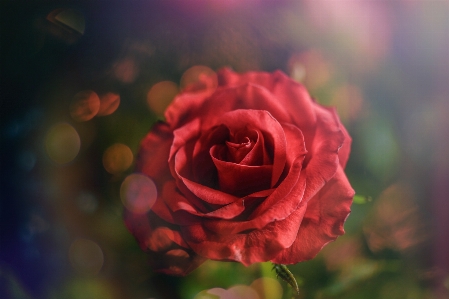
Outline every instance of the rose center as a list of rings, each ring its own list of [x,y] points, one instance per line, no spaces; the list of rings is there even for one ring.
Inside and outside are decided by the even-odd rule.
[[[253,142],[247,137],[245,137],[243,141],[239,143],[236,143],[231,141],[227,141],[225,142],[227,147],[227,155],[226,160],[230,162],[239,163],[244,159],[254,146],[254,142]]]
[[[252,129],[246,127],[234,132],[230,132],[226,139],[220,144],[213,145],[210,150],[210,155],[216,168],[218,181],[219,189],[225,192],[239,196],[243,196],[259,190],[264,190],[270,187],[272,167],[272,160],[265,147],[264,136],[260,130]]]
[[[226,155],[224,160],[230,162],[241,164],[250,165],[259,164],[253,158],[256,153],[252,152],[254,148],[259,141],[259,133],[257,130],[244,128],[245,129],[240,130],[229,135],[229,140],[225,141]]]

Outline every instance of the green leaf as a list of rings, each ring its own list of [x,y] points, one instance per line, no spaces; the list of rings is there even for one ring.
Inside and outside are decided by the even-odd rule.
[[[372,198],[369,196],[365,196],[357,194],[356,194],[353,199],[353,202],[356,204],[365,204],[372,201]]]

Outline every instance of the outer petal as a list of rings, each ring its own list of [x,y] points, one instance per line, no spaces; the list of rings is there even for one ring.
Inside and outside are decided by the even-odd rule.
[[[155,253],[150,255],[150,263],[154,271],[170,275],[179,276],[184,276],[188,274],[202,264],[206,259],[198,255],[189,249],[183,248],[175,248],[163,253]]]
[[[145,174],[152,178],[156,183],[162,182],[166,179],[171,177],[168,167],[168,156],[173,140],[173,136],[172,132],[167,124],[160,122],[155,124],[149,134],[147,134],[141,143],[136,165],[136,170]]]
[[[157,186],[158,196],[156,201],[152,208],[152,210],[161,218],[170,223],[174,223],[173,215],[164,202],[162,194],[163,187],[168,181],[172,181],[173,179],[168,166],[168,160],[170,148],[172,147],[173,137],[172,131],[167,124],[160,122],[155,124],[149,134],[142,140],[136,164],[136,171],[143,173],[151,177]],[[133,218],[128,215],[128,225],[132,225]],[[136,218],[136,222],[141,221]],[[136,236],[140,242],[140,237]]]
[[[127,211],[124,217],[126,226],[129,230],[137,239],[141,248],[149,253],[149,261],[152,268],[156,271],[172,275],[179,275],[183,276],[189,273],[206,260],[205,258],[198,255],[191,250],[185,242],[176,228],[161,219],[151,212],[146,215],[138,214]]]
[[[202,128],[206,128],[211,127],[222,114],[239,109],[246,109],[263,110],[268,111],[280,122],[294,123],[291,116],[291,109],[298,111],[313,111],[311,105],[310,98],[302,102],[300,98],[292,100],[293,105],[285,105],[284,100],[279,98],[264,86],[259,85],[252,83],[242,82],[238,85],[224,88],[218,88],[214,94],[207,98],[200,97],[192,99],[190,94],[180,94],[166,110],[166,116],[167,122],[173,130],[180,127],[198,117],[201,117]],[[307,106],[302,107],[301,103],[307,103]],[[297,97],[303,97],[303,94],[298,94]]]
[[[165,118],[171,129],[175,129],[197,117],[201,115],[198,110],[204,103],[207,98],[208,100],[208,93],[196,93],[184,92],[177,95],[172,102],[167,108],[165,112]]]
[[[254,230],[246,234],[234,234],[223,240],[219,235],[212,234],[204,228],[201,224],[182,227],[182,232],[186,240],[193,250],[202,256],[215,260],[227,260],[240,262],[247,266],[253,263],[266,261],[271,259],[279,253],[279,251],[290,246],[294,240],[306,209],[302,206],[300,207],[288,217],[283,220],[273,222],[262,229],[258,230]]]
[[[308,203],[307,210],[299,230],[295,241],[291,247],[284,250],[270,261],[275,263],[286,264],[292,264],[313,258],[326,244],[334,240],[340,235],[344,234],[343,226],[346,219],[350,212],[350,208],[354,192],[347,179],[341,167],[338,167],[336,174]]]
[[[281,101],[268,90],[261,86],[250,83],[246,83],[234,87],[219,89],[211,96],[210,100],[204,102],[202,106],[197,109],[197,113],[202,116],[202,128],[205,129],[216,124],[223,114],[239,110],[248,110],[246,109],[267,111],[279,122],[286,122],[291,123],[291,118],[288,110],[283,106]]]
[[[237,74],[228,69],[223,69],[218,72],[219,88],[209,97],[186,93],[180,94],[166,110],[166,119],[172,129],[176,129],[200,115],[203,128],[209,126],[224,113],[240,109],[246,109],[265,110],[270,112],[276,120],[293,124],[301,128],[308,144],[313,135],[316,119],[313,101],[304,86],[292,80],[280,71],[272,73],[258,72],[250,72],[242,74]]]
[[[152,249],[154,251],[162,251],[168,249],[173,242],[183,247],[188,247],[188,246],[174,226],[160,218],[151,212],[147,214],[140,214],[131,212],[126,210],[124,216],[125,224],[130,231],[135,236],[139,243],[140,247],[144,250]],[[152,238],[155,237],[155,230],[160,230],[161,227],[165,233],[165,237],[167,240],[162,241],[161,238],[151,245],[153,241]]]
[[[345,137],[344,142],[342,146],[339,151],[338,156],[339,154],[339,160],[340,164],[342,167],[344,169],[349,158],[349,156],[351,148],[352,139],[346,129],[343,125],[340,125],[340,128]]]
[[[312,143],[306,144],[309,151],[305,163],[305,168],[302,175],[306,175],[307,179],[307,184],[304,198],[307,200],[314,196],[335,174],[339,165],[339,158],[338,153],[344,141],[345,137],[341,130],[339,122],[334,109],[329,109],[315,104],[315,107],[317,118],[316,128]]]
[[[281,71],[277,71],[273,73],[261,72],[249,72],[242,74],[235,73],[228,68],[218,71],[218,77],[219,85],[228,86],[240,86],[249,83],[260,86],[265,89],[275,97],[277,102],[284,108],[282,114],[266,109],[280,122],[290,119],[288,121],[302,129],[307,141],[309,133],[313,133],[313,129],[316,119],[313,105],[313,101],[305,87],[301,84],[292,80]],[[256,110],[261,108],[252,108]],[[247,107],[252,107],[251,104]]]
[[[229,87],[236,86],[251,82],[251,83],[263,86],[264,87],[269,88],[274,85],[273,74],[266,72],[247,72],[242,74],[234,72],[229,68],[224,68],[217,72],[219,86],[224,86]]]

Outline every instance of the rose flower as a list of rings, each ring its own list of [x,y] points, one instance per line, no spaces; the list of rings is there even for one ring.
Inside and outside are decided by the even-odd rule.
[[[151,265],[156,271],[176,275],[186,275],[207,259],[239,262],[247,266],[257,262],[271,261],[278,264],[292,264],[313,258],[325,245],[344,233],[343,225],[349,213],[354,193],[343,170],[349,157],[351,139],[334,110],[317,104],[303,86],[279,71],[273,73],[253,72],[237,74],[227,68],[218,72],[218,86],[204,92],[192,92],[189,88],[177,95],[165,114],[165,122],[157,122],[142,142],[137,162],[137,171],[153,180],[157,188],[157,198],[150,211],[142,213],[125,210],[125,223],[144,251],[148,251]]]

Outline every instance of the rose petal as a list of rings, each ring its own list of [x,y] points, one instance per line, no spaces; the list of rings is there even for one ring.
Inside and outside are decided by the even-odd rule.
[[[198,207],[194,206],[191,201],[187,200],[185,196],[181,194],[177,191],[176,184],[172,181],[165,183],[163,190],[163,195],[164,201],[172,212],[175,212],[181,210],[194,214],[198,212]]]
[[[195,143],[193,154],[189,168],[190,173],[186,175],[193,180],[193,181],[205,186],[212,187],[212,188],[216,187],[217,182],[216,169],[209,153],[211,147],[217,144],[221,144],[225,143],[229,136],[229,129],[223,125],[219,125],[201,133],[202,134],[199,139]],[[195,167],[192,165],[201,165],[201,167]]]
[[[162,247],[159,235],[155,234],[156,229],[162,229],[166,234],[164,243],[175,243],[180,246],[185,247],[189,247],[176,229],[168,228],[173,226],[169,223],[168,223],[153,213],[144,214],[134,213],[129,211],[125,211],[124,216],[125,224],[139,242],[140,247],[144,250],[151,249],[157,249]],[[154,237],[156,237],[155,244],[149,245]],[[167,248],[172,245],[166,245],[165,248]]]
[[[243,196],[260,190],[269,189],[273,170],[273,166],[269,165],[255,166],[242,165],[230,162],[222,161],[214,157],[214,147],[211,150],[211,156],[217,169],[220,189],[221,191],[238,196]]]
[[[169,159],[167,160],[172,160],[175,153],[189,141],[192,140],[198,139],[201,133],[200,130],[200,119],[195,119],[182,127],[177,129],[173,131],[173,136],[172,145],[170,149]],[[175,177],[177,176],[172,173]]]
[[[273,73],[259,72],[249,72],[242,74],[235,73],[228,68],[226,68],[217,73],[220,86],[235,87],[249,83],[265,88],[274,95],[278,103],[282,105],[283,110],[277,109],[273,110],[256,106],[251,103],[246,107],[258,107],[252,109],[264,109],[268,111],[280,122],[289,122],[301,128],[308,141],[308,131],[314,127],[316,120],[314,108],[311,104],[313,102],[306,88],[301,84],[292,80],[281,71],[277,71]],[[258,105],[266,105],[266,103],[261,103]],[[294,113],[291,111],[298,111],[298,113]]]
[[[273,168],[271,178],[271,187],[274,186],[283,172],[286,160],[286,141],[284,132],[282,127],[280,124],[269,112],[261,110],[245,110],[237,110],[225,113],[219,121],[228,127],[231,133],[236,132],[243,128],[250,126],[261,131],[267,143],[268,144],[273,147]]]
[[[200,93],[196,93],[185,92],[178,94],[167,108],[164,114],[167,124],[169,124],[171,129],[173,130],[188,122],[192,120],[199,115],[196,110],[200,108],[201,106],[208,97],[208,92]]]
[[[336,174],[308,203],[307,210],[299,230],[295,241],[291,247],[283,251],[271,261],[275,263],[286,264],[292,264],[313,258],[326,244],[334,240],[340,235],[344,234],[343,226],[346,219],[350,212],[350,208],[354,192],[341,167],[338,167]]]
[[[175,99],[172,105],[167,108],[166,118],[168,123],[173,130],[179,128],[201,116],[201,130],[207,130],[216,124],[218,119],[225,113],[241,109],[248,109],[248,106],[255,110],[263,110],[268,111],[280,122],[287,122],[291,123],[291,113],[283,106],[282,101],[265,88],[263,86],[242,82],[242,84],[234,87],[226,88],[218,88],[211,97],[190,99],[191,95],[186,95],[182,94]],[[301,106],[294,106],[296,110],[302,110]],[[181,98],[188,97],[185,99]]]
[[[286,135],[287,143],[287,152],[288,170],[282,182],[274,189],[269,193],[267,198],[248,216],[248,220],[244,221],[224,221],[214,220],[203,222],[207,229],[218,234],[233,234],[248,230],[262,228],[271,222],[284,219],[290,215],[301,203],[306,184],[306,176],[300,176],[302,165],[306,152],[302,134],[297,127],[289,125],[284,125],[284,131]],[[258,196],[264,196],[265,194],[260,195],[252,194],[247,197]]]
[[[291,118],[288,112],[277,97],[276,97],[265,88],[261,86],[249,83],[230,88],[217,90],[213,97],[210,101],[206,101],[199,109],[200,109],[199,113],[202,113],[202,128],[205,129],[215,124],[220,122],[219,119],[226,119],[222,116],[227,113],[232,113],[239,110],[248,111],[248,107],[255,111],[265,111],[270,113],[272,118],[279,122],[291,122]],[[240,123],[245,119],[241,119]]]
[[[227,236],[216,235],[208,231],[200,224],[182,227],[182,232],[187,242],[195,252],[202,256],[216,260],[230,260],[240,262],[246,266],[251,265],[252,263],[270,260],[282,250],[291,246],[294,241],[306,209],[306,205],[298,209],[284,220],[272,222],[262,229],[258,230],[254,230],[246,234],[235,234]]]
[[[207,208],[203,203],[218,204],[224,205],[235,201],[237,198],[231,195],[214,189],[200,183],[195,182],[189,179],[193,176],[191,172],[195,169],[191,163],[194,158],[192,158],[196,145],[195,139],[190,142],[188,138],[192,136],[196,137],[197,133],[189,132],[189,130],[194,131],[198,129],[198,121],[193,121],[189,123],[189,128],[185,127],[174,132],[174,144],[171,149],[173,157],[170,158],[169,163],[172,174],[176,181],[177,186],[184,196],[201,212],[206,213]],[[215,139],[212,136],[211,140]]]
[[[317,126],[313,142],[309,148],[305,163],[306,165],[303,172],[307,177],[307,185],[304,197],[307,200],[314,196],[334,175],[339,165],[339,161],[338,152],[342,145],[345,137],[340,128],[340,126],[334,109],[328,109],[316,104]]]
[[[141,214],[125,211],[124,220],[128,229],[135,237],[138,241],[141,248],[149,253],[149,258],[150,264],[154,270],[163,273],[173,275],[186,275],[197,267],[207,259],[198,255],[192,251],[182,237],[177,229],[173,229],[172,225],[166,222],[153,213]]]
[[[223,192],[219,190],[214,189],[204,186],[180,176],[183,183],[188,190],[183,189],[183,194],[187,194],[189,192],[196,196],[200,199],[210,204],[219,205],[225,205],[236,201],[239,198],[231,194]]]
[[[300,158],[292,169],[290,179],[284,182],[269,195],[251,214],[246,221],[238,220],[203,220],[203,225],[211,232],[221,235],[228,235],[237,234],[256,229],[261,229],[274,222],[285,219],[291,215],[301,204],[305,187],[305,177],[293,184],[294,178],[298,176],[301,168],[301,159]],[[276,202],[273,205],[265,204],[265,202]],[[245,198],[253,198],[251,195]]]
[[[219,147],[221,155],[216,157],[221,160],[229,162],[232,162],[244,165],[250,165],[254,166],[259,165],[268,165],[273,163],[265,147],[265,141],[262,132],[259,130],[249,128],[245,128],[238,131],[229,137],[232,141],[225,141],[226,145],[216,144],[215,147]]]
[[[231,132],[236,131],[250,123],[262,131],[265,140],[268,140],[269,144],[273,144],[273,169],[271,174],[270,183],[271,187],[278,181],[284,169],[286,160],[285,135],[282,127],[267,111],[247,110],[237,110],[225,114],[221,120],[216,124],[224,124]],[[187,132],[184,133],[184,128],[174,131],[174,144],[172,147],[171,162],[172,174],[177,180],[178,187],[184,192],[184,186],[199,198],[209,203],[216,204],[229,204],[236,199],[226,192],[221,192],[190,180],[193,169],[198,166],[189,164],[193,153],[197,149],[192,149],[192,144],[184,140],[189,140],[187,136],[195,135],[195,133]],[[197,122],[189,122],[190,130],[197,130]],[[178,149],[174,153],[175,144],[180,144],[184,141],[184,146],[179,145]],[[195,206],[201,209],[201,203],[195,202]],[[258,190],[251,190],[248,192],[253,192]],[[253,177],[252,181],[256,181]]]
[[[252,83],[262,86],[269,89],[274,84],[273,79],[273,74],[266,72],[247,72],[242,74],[234,72],[229,68],[224,68],[217,72],[219,86],[223,86],[228,87],[236,86],[251,82]]]
[[[304,136],[306,144],[309,144],[312,135],[316,126],[317,118],[314,102],[311,98],[306,88],[301,84],[292,80],[282,72],[278,71],[273,74],[274,79],[276,83],[270,91],[276,96],[291,116],[291,123],[300,128]]]
[[[184,248],[175,248],[163,253],[154,253],[150,254],[149,262],[151,266],[154,271],[170,275],[180,276],[184,276],[188,274],[202,264],[206,259],[203,257],[198,255],[191,250]]]
[[[197,222],[200,220],[196,218],[192,218],[192,216],[197,216],[211,218],[215,218],[230,219],[235,217],[241,214],[244,210],[244,205],[242,204],[242,200],[236,200],[229,204],[223,206],[210,212],[203,212],[195,208],[183,195],[176,191],[176,185],[173,183],[170,185],[167,184],[164,190],[163,196],[168,207],[174,214],[174,220],[177,224],[186,225],[192,224],[192,222]],[[184,212],[186,213],[175,213],[180,211]]]
[[[342,124],[340,127],[340,128],[345,137],[344,142],[338,153],[339,158],[339,162],[341,166],[344,169],[346,167],[347,161],[348,161],[351,147],[352,139],[346,129]]]
[[[141,143],[139,153],[137,158],[136,167],[136,171],[143,173],[152,178],[155,183],[162,182],[166,179],[171,177],[168,167],[168,154],[172,144],[173,136],[172,132],[167,124],[160,122],[155,124],[149,134],[145,136]]]

